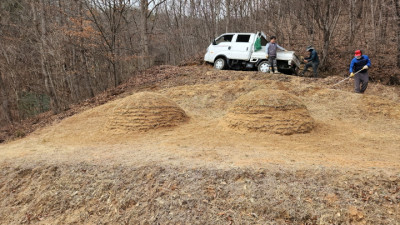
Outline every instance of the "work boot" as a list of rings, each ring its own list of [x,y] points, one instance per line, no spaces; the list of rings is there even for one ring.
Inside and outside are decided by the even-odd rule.
[[[273,73],[275,74],[279,74],[281,73],[277,70]]]
[[[270,74],[273,74],[273,70],[271,66],[270,69]]]

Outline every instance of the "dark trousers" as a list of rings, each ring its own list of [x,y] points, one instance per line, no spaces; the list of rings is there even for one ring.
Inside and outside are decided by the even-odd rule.
[[[269,64],[272,69],[272,71],[276,72],[278,71],[277,64],[276,56],[269,56],[268,60]],[[275,66],[276,70],[274,68]]]
[[[304,73],[308,71],[308,68],[312,67],[313,69],[314,76],[315,78],[318,77],[318,69],[319,63],[317,62],[308,62],[305,66],[304,71],[303,69],[302,75],[306,74]]]
[[[367,88],[369,80],[369,77],[368,72],[362,72],[364,73],[359,73],[355,75],[354,80],[355,89],[354,89],[356,93],[364,93]]]

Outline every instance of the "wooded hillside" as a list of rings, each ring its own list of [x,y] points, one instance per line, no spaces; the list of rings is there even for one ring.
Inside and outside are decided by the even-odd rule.
[[[2,0],[0,6],[0,126],[12,124],[45,111],[51,110],[57,113],[68,108],[72,104],[89,98],[109,88],[114,87],[143,70],[159,64],[176,64],[202,56],[212,39],[225,32],[248,32],[263,31],[268,35],[277,35],[278,43],[288,49],[297,51],[297,55],[306,55],[305,46],[314,45],[320,54],[322,61],[321,69],[325,76],[332,74],[346,74],[355,49],[361,49],[370,56],[373,66],[371,73],[373,80],[392,85],[400,85],[400,0],[305,0],[301,1],[291,0],[74,0],[70,1],[54,0]]]

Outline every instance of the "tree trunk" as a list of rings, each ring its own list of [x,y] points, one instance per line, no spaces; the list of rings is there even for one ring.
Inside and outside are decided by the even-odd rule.
[[[330,43],[335,32],[336,26],[340,16],[342,8],[342,5],[336,3],[329,0],[319,1],[314,1],[310,0],[308,1],[311,5],[313,10],[314,19],[323,33],[323,40],[322,59],[320,65],[321,65],[321,69],[325,70],[327,66],[329,51]]]
[[[114,81],[114,87],[117,87],[120,81],[119,80],[117,69],[116,47],[117,37],[117,25],[118,27],[116,16],[118,10],[117,7],[120,7],[115,0],[114,0],[113,5],[110,5],[110,11],[112,11],[112,13],[110,13],[111,20],[110,23],[111,21],[110,27],[111,25],[111,36],[112,34],[111,41],[111,47],[110,51],[112,56],[112,60],[111,60],[113,71],[112,70]]]
[[[371,0],[371,5],[370,3],[371,11],[371,17],[370,15],[372,27],[373,33],[373,39],[374,41],[372,47],[373,51],[376,52],[378,44],[380,44],[377,41],[377,31],[378,33],[376,26],[376,9],[376,2],[375,4],[374,0]]]
[[[0,74],[0,95],[1,107],[4,117],[8,123],[12,123],[13,122],[10,109],[8,99],[5,90],[5,85],[2,78],[2,74]]]
[[[231,32],[230,30],[230,26],[231,10],[231,0],[225,0],[226,10],[226,19],[225,17],[226,21],[226,33]]]
[[[349,0],[350,8],[349,16],[350,24],[349,42],[350,46],[352,46],[354,42],[355,24],[355,6],[355,0]]]
[[[148,1],[146,0],[142,0],[140,1],[141,15],[141,27],[140,31],[141,33],[142,51],[142,55],[145,57],[149,56],[149,52],[148,33]]]
[[[86,56],[85,43],[85,39],[81,37],[80,40],[79,45],[80,43],[80,53],[82,58],[81,59],[83,62],[85,70],[84,68],[84,70],[86,73],[82,76],[84,76],[85,86],[89,95],[89,99],[90,98],[94,97],[94,92],[91,83],[90,78],[90,74],[87,57]],[[79,2],[79,12],[80,18],[79,16],[80,24],[80,31],[83,32],[83,25],[84,27],[83,20],[84,16],[83,9],[83,3],[81,2]]]
[[[329,31],[324,31],[323,38],[323,48],[322,53],[321,66],[321,67],[324,71],[326,68],[324,68],[326,65],[328,57],[329,48],[330,42],[330,40],[329,35],[330,37]]]
[[[59,112],[61,108],[57,97],[54,85],[51,75],[47,70],[46,67],[46,60],[47,62],[45,48],[47,46],[46,39],[46,22],[44,12],[45,12],[44,5],[44,0],[40,0],[39,5],[40,3],[40,10],[41,12],[42,13],[38,14],[35,6],[35,3],[32,3],[33,14],[34,16],[34,20],[37,20],[37,15],[40,15],[40,22],[38,23],[39,27],[38,26],[38,31],[40,38],[40,58],[41,70],[44,77],[44,81],[46,90],[50,98],[51,104],[52,109],[54,113],[58,113]]]
[[[400,68],[400,0],[393,0],[395,5],[396,13],[397,31],[396,30],[397,38],[397,67]]]

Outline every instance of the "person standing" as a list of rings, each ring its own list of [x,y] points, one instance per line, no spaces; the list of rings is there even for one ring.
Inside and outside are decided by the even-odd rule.
[[[266,46],[266,51],[267,55],[266,56],[268,60],[270,67],[270,73],[279,73],[278,70],[276,57],[277,55],[277,50],[278,48],[283,51],[288,51],[276,43],[276,38],[275,36],[271,36],[270,41]]]
[[[364,93],[368,86],[369,79],[368,70],[371,65],[370,58],[366,55],[362,55],[362,51],[360,50],[356,50],[355,52],[355,56],[352,60],[350,66],[350,77],[354,77],[354,84],[355,88],[354,89],[356,93]],[[357,72],[357,74],[354,73]]]
[[[318,73],[319,59],[317,51],[311,46],[308,46],[306,50],[308,52],[310,52],[310,56],[304,59],[304,63],[306,63],[304,69],[300,75],[300,76],[304,76],[305,72],[307,72],[309,67],[311,67],[313,68],[314,78],[316,78],[318,77]]]

